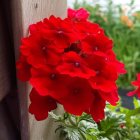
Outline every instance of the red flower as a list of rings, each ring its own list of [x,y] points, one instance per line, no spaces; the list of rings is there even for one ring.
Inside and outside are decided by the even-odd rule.
[[[22,46],[20,47],[21,53],[27,57],[27,59],[28,63],[29,63],[35,67],[39,67],[39,66],[48,64],[52,65],[56,65],[58,64],[60,60],[60,56],[61,54],[64,50],[65,49],[60,46],[56,45],[49,40],[45,38],[40,34],[34,34],[32,35],[27,38],[22,39]]]
[[[100,120],[104,119],[105,115],[104,113],[104,109],[106,104],[105,100],[102,99],[100,95],[99,95],[97,91],[94,91],[94,95],[93,93],[94,97],[93,102],[92,103],[88,110],[85,111],[89,114],[91,114],[92,117],[95,122],[99,122]]]
[[[118,126],[123,129],[126,128],[126,124],[124,123],[122,123]]]
[[[74,52],[69,52],[65,54],[63,58],[63,61],[61,65],[57,67],[58,72],[62,74],[66,74],[72,77],[79,77],[89,79],[91,77],[95,76],[95,71],[89,68],[85,61],[80,56]]]
[[[116,69],[116,73],[119,74],[125,74],[127,72],[124,68],[124,64],[123,63],[118,61],[116,58],[115,54],[114,54],[113,50],[111,50],[107,52],[107,56],[109,57],[106,58],[107,62],[106,60],[107,64],[111,65],[109,66],[114,68],[114,72]]]
[[[81,8],[77,10],[74,10],[69,8],[68,11],[68,18],[72,19],[71,20],[76,22],[83,21],[87,20],[87,19],[89,16],[89,14],[85,9]]]
[[[29,107],[29,111],[30,113],[35,115],[35,118],[39,121],[47,118],[48,116],[48,112],[57,108],[57,106],[56,101],[52,98],[48,96],[40,96],[38,92],[37,94],[37,92],[34,88],[31,90],[30,97],[31,103]]]
[[[84,111],[90,107],[93,100],[93,93],[92,89],[86,80],[79,78],[71,78],[65,85],[67,88],[67,96],[63,97],[58,101],[62,104],[63,104],[65,110],[70,113],[76,115],[81,115]]]
[[[135,90],[128,93],[128,96],[132,96],[136,94],[138,97],[139,99],[140,97],[140,73],[138,74],[137,75],[137,80],[132,82],[132,85],[139,87]]]
[[[104,35],[104,31],[98,24],[94,23],[93,23],[86,21],[87,22],[82,22],[74,23],[75,29],[79,36],[79,37],[81,40],[87,38],[85,37],[94,36]]]
[[[57,18],[53,16],[52,15],[49,19],[48,21],[48,19],[44,19],[44,28],[42,28],[43,33],[49,38],[54,40],[53,41],[57,44],[61,44],[61,46],[67,47],[67,46],[76,41],[79,39],[79,35],[75,32],[75,29],[72,22],[70,22],[70,20],[65,19],[63,20],[59,18]],[[72,27],[74,28],[71,28]]]
[[[112,49],[113,43],[105,34],[103,29],[97,24],[89,22],[87,19],[89,15],[88,12],[83,9],[76,10],[68,9],[68,18],[62,19],[52,16],[48,20],[47,18],[37,23],[30,25],[30,35],[22,40],[22,44],[20,50],[21,55],[17,63],[17,74],[19,78],[23,81],[29,81],[33,88],[30,94],[31,104],[28,110],[33,114],[34,114],[37,120],[41,120],[47,118],[48,112],[56,108],[56,104],[57,102],[63,105],[65,110],[70,113],[76,115],[80,115],[84,112],[91,114],[93,118],[97,122],[104,118],[104,113],[105,103],[108,102],[113,105],[115,105],[119,99],[117,89],[116,81],[119,75],[125,73],[124,64],[118,61]],[[139,98],[140,88],[139,89],[130,94],[135,94],[137,91]],[[138,83],[134,85],[139,85],[139,81]]]
[[[82,41],[82,49],[84,52],[89,54],[90,53],[97,52],[95,51],[100,51],[105,53],[109,50],[112,49],[113,45],[113,44],[112,40],[111,40],[103,34],[94,34],[96,35],[89,36],[85,39]]]
[[[66,75],[61,75],[52,67],[42,67],[44,68],[40,68],[38,69],[32,68],[31,71],[32,76],[30,80],[30,82],[35,88],[41,96],[47,96],[47,95],[52,97],[56,99],[63,98],[61,97],[67,96],[67,89],[64,83],[67,83],[65,82],[69,81],[69,77],[64,76]]]
[[[95,89],[100,90],[105,92],[109,92],[116,89],[116,85],[115,81],[116,81],[118,75],[114,69],[112,69],[114,68],[109,66],[111,65],[107,65],[106,58],[107,57],[101,54],[103,53],[94,53],[94,55],[87,55],[85,58],[85,59],[88,63],[91,69],[94,69],[92,70],[96,71],[96,75],[94,77],[90,77],[89,79],[89,83],[90,83],[93,89]]]
[[[24,82],[29,80],[31,76],[30,71],[31,66],[27,63],[26,57],[22,55],[20,55],[20,57],[18,61],[16,63],[17,72],[17,76],[20,80]]]
[[[101,97],[102,98],[104,98],[102,99],[108,102],[112,105],[114,106],[118,104],[117,103],[119,100],[117,89],[116,90],[109,92],[98,91]]]

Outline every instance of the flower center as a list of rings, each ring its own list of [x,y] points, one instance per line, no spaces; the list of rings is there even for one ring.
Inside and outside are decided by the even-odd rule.
[[[64,32],[62,30],[58,30],[57,32],[58,34],[62,34]]]
[[[89,36],[91,34],[88,32],[86,32],[86,35]]]
[[[97,45],[95,48],[94,46],[95,51],[99,50],[98,49]]]
[[[47,48],[47,44],[48,45],[46,41],[42,41],[40,45],[42,51],[45,52],[46,52]]]
[[[80,63],[78,62],[76,62],[74,63],[75,67],[80,67]]]
[[[52,80],[55,80],[56,78],[56,73],[55,75],[54,73],[50,75],[50,79]]]
[[[45,51],[46,49],[45,45],[44,47],[43,45],[42,50]]]
[[[102,31],[98,31],[98,34],[102,33],[100,32]]]
[[[96,73],[97,75],[101,72],[97,70]]]
[[[76,88],[73,90],[74,94],[78,94],[80,91],[80,89]]]

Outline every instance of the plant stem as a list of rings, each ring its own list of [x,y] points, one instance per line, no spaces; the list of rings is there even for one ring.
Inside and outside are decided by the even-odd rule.
[[[72,120],[70,114],[69,116],[68,119],[69,117],[69,121],[73,126],[77,126],[77,124]]]

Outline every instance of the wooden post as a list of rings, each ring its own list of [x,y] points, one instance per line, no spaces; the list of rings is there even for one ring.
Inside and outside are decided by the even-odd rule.
[[[55,15],[63,18],[64,17],[66,16],[66,11],[67,7],[66,4],[66,0],[12,0],[12,13],[13,23],[14,38],[15,50],[16,58],[18,58],[19,54],[20,38],[28,35],[28,26],[31,24],[51,15]],[[28,93],[30,92],[30,88],[27,82],[26,84],[23,83],[18,81],[18,90],[20,103],[21,119],[21,132],[22,140],[57,140],[59,139],[54,137],[55,134],[53,129],[52,131],[52,122],[49,120],[44,121],[40,122],[36,122],[34,118],[33,117],[28,115]]]

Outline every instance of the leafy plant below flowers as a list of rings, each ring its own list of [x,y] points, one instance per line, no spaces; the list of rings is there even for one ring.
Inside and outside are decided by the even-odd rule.
[[[94,22],[100,24],[100,26],[104,28],[107,35],[111,37],[113,39],[114,43],[114,50],[119,60],[120,60],[125,63],[126,68],[127,70],[127,74],[123,75],[119,78],[118,83],[119,87],[124,88],[132,88],[129,83],[132,81],[136,78],[136,73],[140,71],[140,54],[139,49],[140,51],[140,38],[139,40],[140,32],[140,13],[139,11],[135,11],[135,0],[131,0],[129,4],[126,5],[129,6],[129,9],[124,8],[123,9],[121,5],[115,5],[112,0],[106,0],[106,6],[104,7],[98,4],[94,5],[94,4],[95,3],[91,4],[88,3],[84,0],[81,3],[76,0],[74,4],[74,8],[77,9],[80,7],[84,7],[86,9],[90,12],[90,17],[89,19]]]
[[[140,138],[140,112],[140,108],[138,108],[140,105],[140,101],[134,99],[135,108],[134,110],[130,110],[122,107],[118,104],[117,108],[110,105],[107,105],[105,112],[106,112],[106,118],[100,122],[98,123],[94,122],[91,116],[87,114],[84,113],[83,115],[79,117],[66,113],[65,114],[61,116],[57,116],[53,113],[52,112],[50,113],[51,117],[55,119],[55,121],[60,123],[60,124],[56,130],[56,134],[57,133],[59,132],[61,140],[139,140]]]

